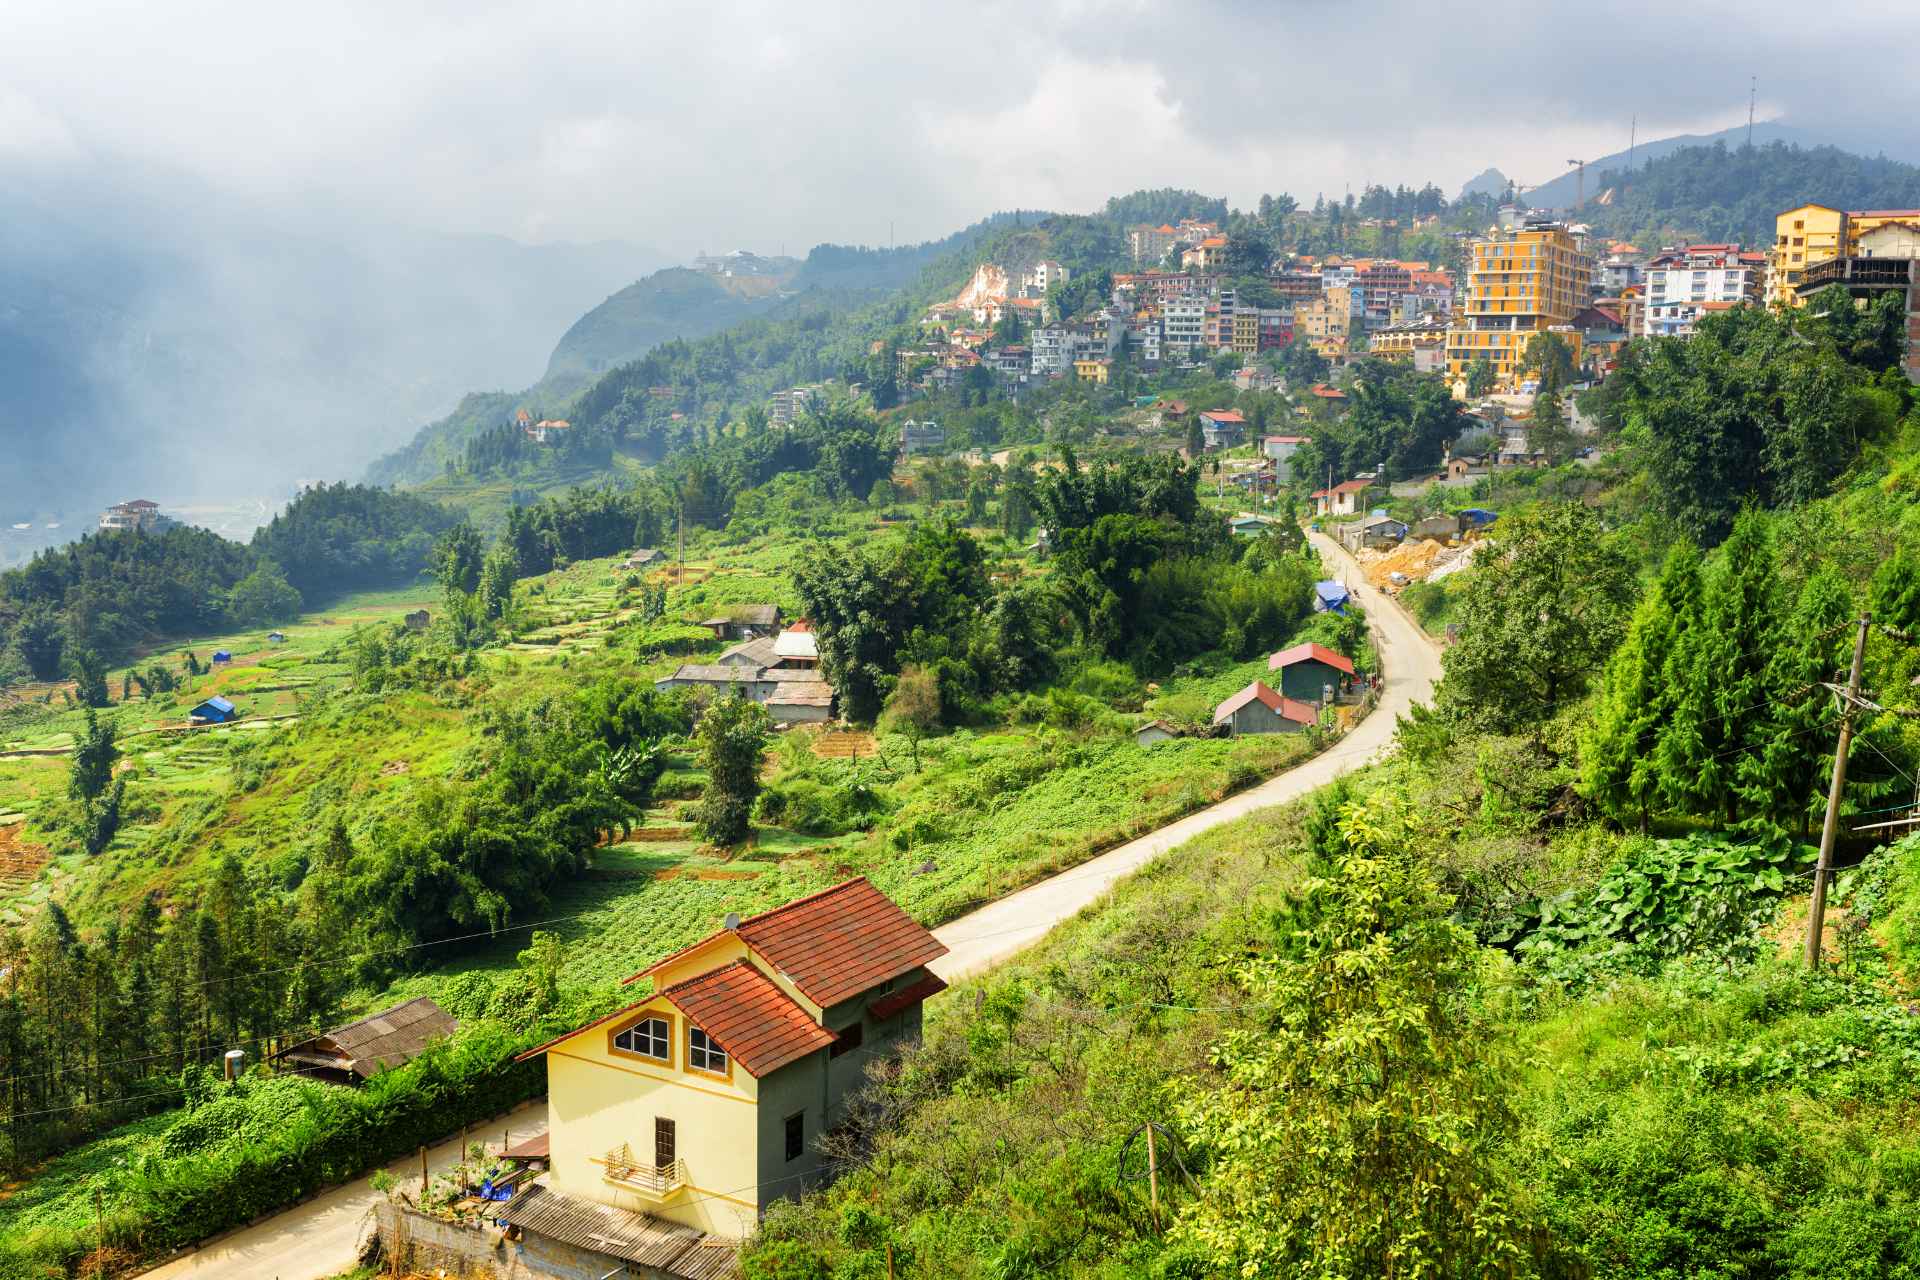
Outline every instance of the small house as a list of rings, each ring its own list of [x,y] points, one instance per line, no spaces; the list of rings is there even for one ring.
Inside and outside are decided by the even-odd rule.
[[[825,681],[811,680],[782,680],[775,685],[764,704],[774,723],[779,726],[798,724],[823,723],[831,719],[833,687]]]
[[[1321,580],[1315,584],[1313,607],[1316,612],[1332,612],[1344,615],[1346,606],[1350,599],[1350,594],[1345,586],[1337,580]]]
[[[1318,490],[1311,494],[1316,503],[1316,514],[1323,516],[1341,516],[1357,514],[1361,507],[1364,495],[1372,485],[1368,479],[1352,479],[1328,489]]]
[[[817,639],[808,621],[802,619],[783,630],[774,640],[773,649],[775,661],[769,664],[790,667],[816,667],[819,661]]]
[[[723,651],[717,660],[718,665],[740,668],[743,678],[749,678],[763,668],[775,665],[777,658],[774,638],[762,637],[736,644]]]
[[[1227,526],[1230,532],[1238,536],[1248,536],[1257,537],[1265,534],[1274,522],[1266,517],[1250,514],[1241,514],[1227,521]]]
[[[1301,446],[1312,443],[1312,437],[1297,435],[1270,435],[1263,438],[1263,454],[1274,462],[1278,480],[1283,482],[1291,479],[1291,459]]]
[[[272,1060],[290,1067],[297,1074],[340,1085],[359,1085],[381,1070],[397,1067],[416,1058],[431,1042],[453,1035],[459,1024],[429,997],[419,997],[326,1033],[294,1044],[274,1055]]]
[[[1462,482],[1472,477],[1487,474],[1490,469],[1485,458],[1477,455],[1450,455],[1444,462],[1444,477],[1446,481],[1455,483]]]
[[[1314,705],[1285,697],[1257,679],[1216,707],[1213,721],[1215,725],[1224,727],[1234,736],[1301,731],[1319,720]]]
[[[1425,517],[1416,521],[1408,527],[1408,534],[1417,539],[1446,541],[1458,536],[1461,530],[1461,519],[1457,514],[1445,513]]]
[[[750,1234],[770,1204],[820,1185],[831,1169],[819,1139],[845,1119],[848,1097],[866,1081],[870,1063],[889,1059],[920,1037],[923,1003],[947,985],[926,967],[949,949],[862,877],[744,920],[729,914],[719,930],[627,979],[652,983],[638,1000],[520,1055],[546,1059],[550,1166],[536,1203],[512,1200],[502,1217],[531,1236],[552,1230],[547,1223],[599,1221],[602,1238],[614,1238],[613,1226],[646,1217],[736,1241]]]
[[[210,661],[215,664],[232,663],[232,656],[230,651],[223,649],[214,651]]]
[[[1484,529],[1494,523],[1498,518],[1497,513],[1488,510],[1475,508],[1468,508],[1459,513],[1467,529],[1472,530]]]
[[[667,559],[663,550],[652,548],[641,548],[633,551],[621,562],[620,568],[624,570],[639,569],[663,562]]]
[[[1198,415],[1205,450],[1212,451],[1235,447],[1243,442],[1248,424],[1242,415],[1232,410],[1201,411]]]
[[[782,613],[776,604],[749,604],[732,607],[722,614],[702,621],[699,625],[712,629],[717,640],[734,641],[747,640],[770,634],[778,629]]]
[[[212,696],[193,708],[190,714],[191,721],[196,724],[229,723],[239,718],[237,707],[229,700],[220,696]]]
[[[274,631],[267,634],[266,641],[273,644],[281,644],[286,642],[287,638],[284,632]]]
[[[1280,691],[1286,696],[1317,703],[1338,692],[1344,681],[1354,677],[1355,668],[1349,659],[1317,643],[1305,642],[1274,654],[1269,659],[1269,670],[1279,672]]]
[[[1134,740],[1138,745],[1147,746],[1174,739],[1180,736],[1174,726],[1164,720],[1156,719],[1140,726],[1133,731]]]
[[[428,610],[422,609],[405,614],[403,619],[405,627],[411,631],[419,632],[427,630],[431,621],[431,616]]]
[[[1376,515],[1361,522],[1359,526],[1359,541],[1362,546],[1379,549],[1396,545],[1406,537],[1409,526],[1405,523],[1386,515]]]

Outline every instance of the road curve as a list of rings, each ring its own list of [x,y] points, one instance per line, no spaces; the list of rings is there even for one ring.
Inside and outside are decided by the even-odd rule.
[[[949,983],[995,966],[1042,938],[1051,928],[1101,899],[1117,882],[1165,852],[1210,829],[1260,809],[1293,800],[1377,758],[1391,743],[1397,718],[1417,701],[1428,700],[1440,675],[1439,648],[1394,601],[1366,583],[1352,557],[1325,535],[1311,534],[1312,542],[1366,609],[1386,679],[1380,703],[1350,734],[1316,757],[1265,782],[956,919],[934,932],[950,952],[929,966]]]
[[[1365,583],[1353,558],[1325,536],[1310,535],[1325,560],[1366,608],[1387,678],[1380,703],[1356,729],[1318,756],[1265,782],[955,920],[934,932],[951,951],[929,967],[950,982],[993,967],[1041,939],[1051,928],[1098,901],[1120,880],[1161,854],[1200,833],[1260,809],[1293,800],[1378,757],[1391,742],[1397,717],[1416,701],[1428,699],[1441,671],[1438,648],[1395,603]],[[258,1223],[229,1234],[144,1274],[139,1280],[320,1280],[349,1268],[377,1196],[363,1177]],[[509,1126],[516,1139],[546,1130],[545,1100],[519,1111],[475,1140]],[[457,1141],[433,1147],[429,1158],[436,1171],[457,1161]],[[419,1171],[416,1157],[388,1166],[403,1184]]]

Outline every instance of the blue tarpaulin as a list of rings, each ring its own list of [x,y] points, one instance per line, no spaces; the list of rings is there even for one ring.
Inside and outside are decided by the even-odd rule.
[[[1317,610],[1344,613],[1344,606],[1349,599],[1349,593],[1342,583],[1336,580],[1323,580],[1315,584],[1316,606]]]

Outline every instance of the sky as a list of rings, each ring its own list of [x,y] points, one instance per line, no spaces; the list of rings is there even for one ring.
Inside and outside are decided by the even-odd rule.
[[[1827,3],[1818,24],[1781,2],[1498,5],[1462,22],[1434,3],[1065,0],[1061,3],[580,3],[575,0],[338,0],[302,6],[221,0],[7,0],[0,60],[0,160],[141,162],[256,198],[444,231],[498,234],[529,243],[627,241],[673,256],[741,247],[798,253],[817,241],[876,244],[936,238],[1005,207],[1087,211],[1111,195],[1142,187],[1189,186],[1248,206],[1264,191],[1336,197],[1367,182],[1459,185],[1490,165],[1527,184],[1565,173],[1568,159],[1622,150],[1635,114],[1643,140],[1744,122],[1750,74],[1758,78],[1758,115],[1814,130],[1884,138],[1889,155],[1920,150],[1920,79],[1860,64],[1861,49],[1920,45],[1920,4]]]

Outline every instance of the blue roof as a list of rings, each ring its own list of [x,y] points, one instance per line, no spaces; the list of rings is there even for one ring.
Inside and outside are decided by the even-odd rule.
[[[216,650],[212,656],[212,661],[231,661],[231,654],[228,650]]]
[[[1349,593],[1343,584],[1336,580],[1324,580],[1315,583],[1315,591],[1321,599],[1329,602],[1340,601],[1348,598]]]
[[[235,709],[235,705],[223,697],[216,695],[205,700],[201,705],[213,708],[218,711],[225,713],[232,713]]]

